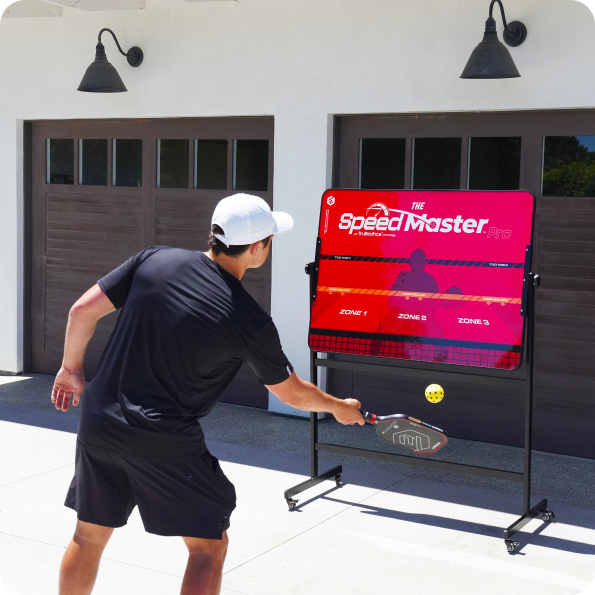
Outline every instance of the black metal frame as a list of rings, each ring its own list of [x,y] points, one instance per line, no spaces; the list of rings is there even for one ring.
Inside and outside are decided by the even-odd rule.
[[[298,501],[293,497],[333,477],[337,486],[341,485],[342,465],[337,466],[319,475],[318,452],[326,452],[411,465],[523,483],[523,515],[505,530],[503,536],[508,552],[514,552],[520,545],[520,541],[513,541],[512,537],[533,519],[541,515],[545,523],[556,516],[547,509],[547,498],[531,508],[531,479],[532,451],[534,330],[535,292],[540,283],[540,276],[530,272],[532,246],[527,246],[525,274],[521,315],[525,317],[525,346],[527,374],[525,378],[513,378],[502,376],[486,376],[463,372],[434,371],[416,368],[398,367],[379,364],[322,359],[312,350],[310,360],[310,381],[317,386],[319,367],[357,371],[378,374],[405,376],[427,380],[431,382],[448,381],[525,389],[524,460],[523,473],[455,463],[318,442],[318,413],[311,413],[310,419],[311,441],[311,478],[285,491],[284,495],[290,511],[294,510]],[[317,245],[316,262],[308,264],[305,271],[310,275],[310,295],[312,302],[316,296],[320,238]]]

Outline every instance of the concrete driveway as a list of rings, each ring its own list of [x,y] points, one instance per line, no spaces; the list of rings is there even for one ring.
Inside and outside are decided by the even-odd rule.
[[[509,591],[532,595],[572,595],[589,591],[595,575],[595,497],[592,492],[595,476],[595,461],[541,454],[535,455],[535,501],[546,494],[556,515],[556,523],[531,522],[520,536],[523,546],[518,554],[508,555],[502,540],[502,529],[518,517],[522,503],[518,486],[499,481],[329,455],[321,458],[321,469],[343,462],[345,486],[337,489],[330,481],[302,495],[297,510],[289,513],[282,492],[308,477],[308,424],[302,420],[282,417],[261,411],[220,404],[203,424],[210,448],[238,490],[238,508],[232,518],[229,553],[225,568],[222,592],[227,595],[357,595],[376,592],[493,595]],[[0,387],[0,593],[24,595],[57,594],[58,567],[74,526],[75,514],[61,505],[72,475],[78,413],[61,414],[52,410],[47,401],[52,378],[39,375],[4,380]],[[178,593],[187,556],[181,540],[146,534],[136,511],[126,527],[117,531],[107,547],[94,593],[98,595],[164,595]],[[509,468],[519,465],[521,453],[517,449],[453,440],[450,459]],[[328,441],[372,441],[373,435],[360,428],[343,428],[331,421],[321,423],[321,433]]]

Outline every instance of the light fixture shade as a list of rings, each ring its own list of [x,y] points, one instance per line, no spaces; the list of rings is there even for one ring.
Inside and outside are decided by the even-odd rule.
[[[516,78],[521,76],[516,67],[510,53],[504,44],[499,41],[496,29],[496,21],[490,17],[486,23],[486,28],[483,40],[473,51],[465,68],[460,78],[469,79],[493,79]]]
[[[103,44],[99,43],[97,47],[95,60],[87,69],[79,87],[78,91],[94,93],[112,93],[127,92],[127,89],[115,68],[108,62]]]

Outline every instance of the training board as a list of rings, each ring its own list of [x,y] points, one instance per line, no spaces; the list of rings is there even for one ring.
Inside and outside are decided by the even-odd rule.
[[[521,363],[524,323],[521,313],[525,274],[529,268],[535,203],[533,196],[525,191],[490,192],[462,191],[396,191],[330,190],[323,194],[315,269],[316,279],[311,312],[309,347],[318,351],[515,370]]]

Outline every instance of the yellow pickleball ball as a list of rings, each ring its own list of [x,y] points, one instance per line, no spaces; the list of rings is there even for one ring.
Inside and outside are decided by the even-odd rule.
[[[432,384],[427,387],[425,391],[425,395],[427,400],[432,403],[438,403],[442,401],[444,397],[444,390],[441,386],[436,384]]]

